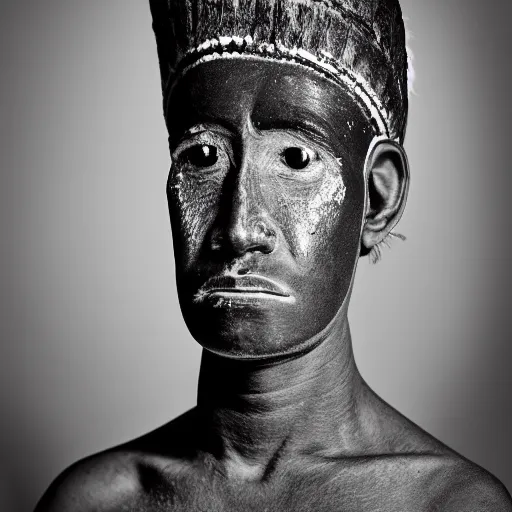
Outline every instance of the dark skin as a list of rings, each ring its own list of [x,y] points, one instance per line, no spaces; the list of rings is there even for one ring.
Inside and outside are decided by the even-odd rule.
[[[55,481],[40,502],[36,511],[345,511],[511,511],[512,507],[506,489],[488,473],[448,449],[381,400],[364,382],[354,362],[347,312],[357,258],[382,240],[399,220],[406,199],[408,170],[402,147],[384,139],[372,145],[373,131],[363,111],[349,94],[314,71],[292,64],[240,60],[206,62],[189,71],[171,92],[167,117],[173,161],[168,184],[169,206],[174,239],[178,289],[183,314],[192,335],[204,347],[196,408],[148,435],[75,464]]]

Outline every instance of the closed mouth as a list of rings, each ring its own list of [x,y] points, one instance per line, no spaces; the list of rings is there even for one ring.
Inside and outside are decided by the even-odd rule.
[[[271,298],[291,301],[294,298],[281,286],[269,278],[252,274],[239,276],[225,275],[212,277],[200,288],[194,299],[196,302],[200,302],[209,297],[220,297],[224,296],[236,300],[238,296],[240,299],[253,297],[254,298]]]

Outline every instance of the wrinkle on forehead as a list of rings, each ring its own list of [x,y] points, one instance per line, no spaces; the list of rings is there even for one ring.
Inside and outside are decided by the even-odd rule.
[[[369,143],[373,135],[371,125],[358,104],[338,85],[306,68],[296,67],[288,63],[274,62],[256,63],[242,60],[226,61],[206,62],[189,71],[178,83],[170,100],[167,118],[170,131],[178,137],[192,125],[210,122],[217,123],[240,136],[247,129],[249,116],[255,129],[293,129],[301,131],[325,146],[336,147],[338,156],[350,154],[361,143],[356,140],[363,131],[368,132],[362,136]],[[351,121],[351,126],[347,126],[347,121]]]
[[[339,142],[346,142],[346,132],[356,125],[367,122],[359,105],[344,91],[338,85],[333,84],[323,77],[314,75],[310,76],[309,70],[305,71],[281,64],[282,72],[275,75],[270,74],[261,85],[258,90],[251,113],[251,117],[257,129],[288,129],[300,131],[329,150],[334,146],[345,146]],[[347,120],[351,121],[347,131]]]

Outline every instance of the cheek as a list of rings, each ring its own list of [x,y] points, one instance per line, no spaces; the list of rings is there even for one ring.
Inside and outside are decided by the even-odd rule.
[[[291,191],[282,184],[276,184],[276,190],[279,190],[284,208],[280,208],[278,213],[281,217],[281,223],[284,227],[284,234],[290,248],[297,258],[311,261],[324,253],[327,246],[332,245],[333,236],[338,236],[335,232],[343,214],[347,188],[343,180],[340,166],[336,164],[331,168],[327,168],[321,183],[302,189]]]
[[[200,248],[215,218],[220,196],[222,181],[217,175],[198,175],[186,174],[173,167],[168,182],[167,188],[170,213],[176,249],[176,253],[185,269],[191,266],[198,257]],[[179,247],[175,241],[180,240]]]

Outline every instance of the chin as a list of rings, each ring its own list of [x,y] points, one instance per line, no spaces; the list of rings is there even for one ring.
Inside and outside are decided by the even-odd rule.
[[[181,308],[187,326],[194,339],[205,349],[223,357],[241,360],[276,360],[289,357],[295,357],[311,350],[319,344],[320,336],[330,321],[303,321],[312,315],[306,315],[291,301],[261,301],[255,304],[256,297],[246,301],[242,300],[227,302],[227,299]]]

